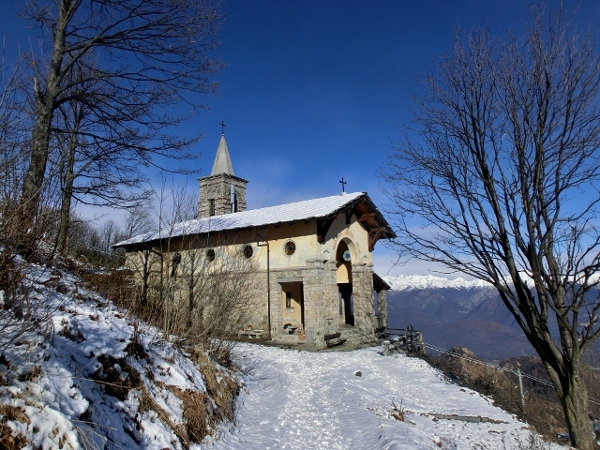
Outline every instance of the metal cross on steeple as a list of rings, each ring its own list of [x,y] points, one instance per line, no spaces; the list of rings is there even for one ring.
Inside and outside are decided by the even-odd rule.
[[[226,125],[225,124],[223,120],[220,124],[222,128],[222,135],[224,135],[224,129]]]
[[[342,178],[339,182],[341,185],[342,183],[342,191],[344,194],[345,190],[345,185],[347,184],[346,180],[345,182],[343,176]]]

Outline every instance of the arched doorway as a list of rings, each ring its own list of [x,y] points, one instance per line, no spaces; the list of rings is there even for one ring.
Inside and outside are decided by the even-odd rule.
[[[340,323],[354,326],[354,307],[352,281],[352,260],[357,257],[354,245],[350,239],[344,238],[339,243],[336,253],[336,279],[338,287],[339,303],[339,307]]]

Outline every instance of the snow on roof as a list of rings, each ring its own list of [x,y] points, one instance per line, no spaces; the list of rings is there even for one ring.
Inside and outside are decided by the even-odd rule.
[[[123,247],[167,238],[171,238],[189,235],[257,227],[329,217],[362,198],[368,195],[364,192],[356,192],[315,199],[296,202],[240,212],[190,220],[174,224],[171,228],[139,235],[114,245],[114,247]]]

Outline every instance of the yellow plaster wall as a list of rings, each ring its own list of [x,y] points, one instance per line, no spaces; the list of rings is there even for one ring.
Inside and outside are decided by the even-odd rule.
[[[180,251],[182,255],[182,267],[186,267],[189,259],[189,250],[194,249],[196,264],[205,265],[210,265],[214,263],[206,261],[206,249],[213,248],[215,252],[215,263],[226,255],[230,256],[238,254],[243,258],[242,251],[243,247],[248,244],[252,246],[253,252],[252,260],[260,271],[267,271],[267,247],[270,251],[269,264],[271,269],[282,269],[306,266],[307,260],[336,261],[338,247],[341,241],[345,240],[352,254],[352,264],[372,264],[372,254],[368,250],[368,235],[365,229],[352,217],[351,224],[347,227],[344,213],[333,221],[333,223],[326,235],[324,244],[318,243],[316,233],[316,222],[300,223],[289,225],[272,226],[255,230],[244,230],[213,235],[209,238],[177,240],[170,241],[168,248],[164,245],[162,250],[165,254]],[[296,250],[293,255],[285,255],[284,246],[288,240],[293,240],[296,246]],[[170,265],[170,255],[166,255],[165,264]],[[341,273],[342,279],[346,278]],[[264,240],[268,241],[268,247]]]

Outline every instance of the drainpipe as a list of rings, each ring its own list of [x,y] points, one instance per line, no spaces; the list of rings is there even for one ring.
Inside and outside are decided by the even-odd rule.
[[[257,246],[265,246],[267,247],[267,305],[268,327],[268,334],[269,340],[272,340],[271,327],[271,305],[270,282],[270,249],[269,242],[264,238],[254,229],[254,233],[265,243],[263,245],[259,242],[257,242]]]

